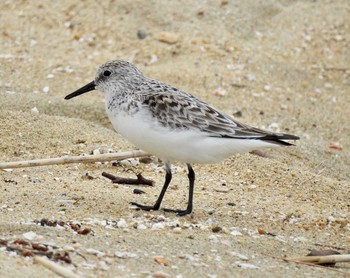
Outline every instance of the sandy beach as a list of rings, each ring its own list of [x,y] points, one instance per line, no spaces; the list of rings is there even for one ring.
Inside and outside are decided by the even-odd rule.
[[[52,271],[33,261],[33,255],[44,257],[81,277],[341,277],[350,274],[349,263],[338,263],[333,267],[317,267],[289,262],[282,259],[306,256],[312,249],[321,250],[331,249],[343,254],[350,253],[350,109],[350,1],[230,1],[126,1],[24,1],[6,1],[1,4],[0,107],[0,162],[4,162],[136,150],[134,146],[114,131],[105,113],[103,93],[95,91],[68,101],[64,97],[94,79],[96,68],[108,60],[123,59],[135,64],[148,76],[171,84],[202,99],[241,122],[270,131],[294,134],[300,137],[293,147],[265,150],[265,157],[248,154],[237,155],[219,164],[207,165],[193,164],[196,175],[193,213],[183,218],[161,210],[148,212],[135,210],[130,201],[153,205],[164,182],[164,166],[156,157],[146,160],[133,159],[111,163],[67,164],[0,171],[0,277],[57,277]],[[163,202],[165,208],[186,208],[188,190],[186,164],[174,163],[172,182]],[[102,171],[118,176],[134,178],[137,173],[155,181],[155,186],[118,185],[101,176]],[[134,194],[134,189],[141,189],[145,194]]]

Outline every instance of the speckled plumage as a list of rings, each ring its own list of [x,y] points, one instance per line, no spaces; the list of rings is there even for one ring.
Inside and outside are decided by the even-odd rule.
[[[273,141],[277,144],[284,144],[283,139],[298,139],[294,136],[283,134],[276,134],[252,127],[241,123],[224,113],[220,112],[208,104],[189,94],[165,83],[145,77],[137,68],[130,63],[123,61],[111,61],[101,66],[97,72],[97,75],[95,80],[97,88],[101,87],[101,90],[108,90],[112,92],[113,96],[107,104],[107,110],[119,109],[125,109],[128,113],[132,114],[140,108],[147,109],[151,112],[153,117],[166,128],[184,130],[193,129],[197,129],[205,133],[209,136],[243,139],[256,139]],[[103,72],[107,70],[113,72],[117,78],[117,82],[113,82],[111,77],[104,77]],[[104,84],[108,79],[109,88]]]
[[[68,99],[95,89],[105,92],[105,103],[107,113],[115,129],[138,147],[159,157],[166,162],[167,178],[161,194],[154,206],[150,207],[136,204],[140,209],[158,209],[171,178],[170,162],[178,161],[187,163],[189,171],[190,185],[190,197],[187,209],[179,214],[186,214],[192,212],[192,200],[194,177],[194,171],[189,163],[213,163],[218,162],[236,153],[246,152],[267,147],[287,146],[291,144],[283,140],[296,140],[300,138],[293,135],[269,132],[243,124],[192,95],[165,83],[145,77],[142,72],[129,62],[117,60],[107,63],[99,67],[94,81],[66,97]]]

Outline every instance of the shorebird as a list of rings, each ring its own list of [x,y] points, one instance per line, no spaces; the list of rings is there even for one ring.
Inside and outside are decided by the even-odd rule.
[[[65,99],[70,99],[93,90],[99,90],[105,93],[105,105],[108,116],[116,131],[139,148],[160,158],[165,164],[166,171],[165,182],[158,198],[153,206],[142,205],[134,202],[132,204],[143,210],[159,210],[166,191],[172,179],[171,163],[175,161],[187,163],[189,183],[189,194],[187,208],[183,210],[164,209],[175,212],[180,216],[190,214],[193,209],[193,198],[195,173],[191,165],[193,163],[217,163],[235,154],[247,152],[264,148],[286,146],[293,145],[285,140],[299,140],[297,136],[281,133],[274,133],[256,128],[239,122],[205,102],[192,95],[163,82],[146,77],[137,67],[126,61],[116,60],[105,63],[98,68],[94,80],[76,91],[66,96]]]

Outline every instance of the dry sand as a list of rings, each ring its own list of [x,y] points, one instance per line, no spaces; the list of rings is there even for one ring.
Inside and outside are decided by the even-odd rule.
[[[268,151],[270,159],[247,154],[239,155],[216,165],[194,165],[197,176],[193,214],[182,218],[162,211],[146,213],[134,210],[129,203],[133,201],[152,204],[160,191],[164,177],[161,163],[154,159],[148,164],[123,163],[115,167],[110,164],[84,164],[18,169],[8,172],[0,171],[0,239],[12,243],[17,239],[54,245],[56,251],[67,250],[73,264],[58,263],[84,277],[146,277],[154,275],[177,277],[322,277],[341,276],[341,272],[285,262],[267,255],[290,258],[306,255],[310,249],[337,249],[344,254],[350,249],[349,199],[350,193],[350,131],[349,127],[350,79],[350,4],[348,0],[329,1],[83,1],[2,1],[1,6],[0,96],[1,100],[0,120],[0,162],[86,154],[99,151],[136,149],[112,130],[104,111],[102,93],[94,92],[66,102],[63,97],[93,79],[97,66],[111,59],[127,59],[140,67],[146,75],[165,81],[194,94],[231,115],[240,110],[242,115],[238,120],[262,128],[294,134],[302,137],[295,147]],[[53,277],[52,272],[33,262],[32,257],[23,257],[0,246],[0,277]],[[184,208],[187,200],[186,165],[176,164],[173,183],[163,203],[164,207]],[[131,169],[157,181],[155,188],[114,185],[100,175],[104,171],[120,176],[134,176]],[[43,219],[65,221],[65,226],[49,227],[34,223]],[[86,235],[78,234],[69,224],[74,222],[92,230]],[[337,264],[335,270],[350,273],[349,264]],[[147,194],[133,195],[133,188],[143,189]],[[137,37],[139,29],[148,35],[142,40]]]

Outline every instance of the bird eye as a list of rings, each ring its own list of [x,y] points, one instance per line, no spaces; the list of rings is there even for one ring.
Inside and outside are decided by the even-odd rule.
[[[103,72],[103,75],[106,76],[106,77],[111,75],[111,72],[107,70]]]

